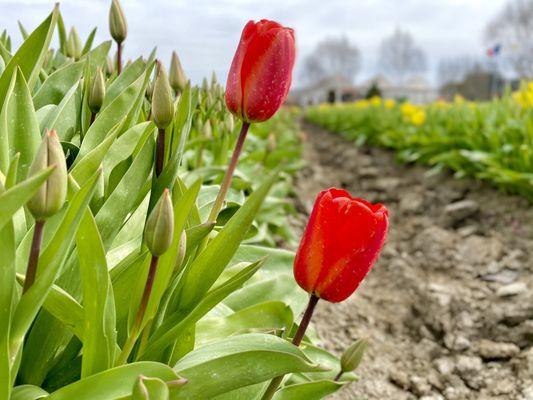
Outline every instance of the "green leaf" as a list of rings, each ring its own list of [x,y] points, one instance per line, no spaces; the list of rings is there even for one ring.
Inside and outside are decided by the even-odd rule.
[[[137,98],[143,87],[144,76],[141,76],[123,91],[106,107],[99,112],[94,122],[87,131],[83,140],[78,157],[83,157],[102,142],[112,128],[127,116],[134,105]]]
[[[266,331],[287,330],[291,328],[293,321],[293,315],[291,309],[285,303],[273,301],[254,305],[224,317],[217,317],[205,318],[198,322],[196,329],[196,339],[197,343],[202,345],[209,342],[239,333],[244,333],[258,331]]]
[[[35,400],[44,398],[50,394],[42,389],[36,386],[30,385],[22,385],[20,386],[16,386],[13,390],[12,396],[11,396],[10,400]]]
[[[17,68],[14,74],[15,83],[6,101],[7,129],[11,154],[20,153],[20,158],[19,167],[17,173],[18,179],[24,179],[30,167],[41,141],[41,136],[35,111],[33,105],[30,90],[20,69]]]
[[[94,219],[91,212],[87,209],[76,235],[76,244],[80,268],[80,273],[83,286],[84,311],[84,321],[81,378],[106,370],[114,365],[116,343],[115,310],[114,299],[111,282],[108,271],[104,247]]]
[[[137,156],[115,189],[107,199],[96,215],[96,220],[104,245],[106,249],[110,248],[112,242],[115,236],[119,231],[127,216],[133,211],[132,208],[136,205],[140,190],[144,185],[152,171],[154,142],[152,138],[148,138],[141,151]]]
[[[49,104],[59,104],[67,93],[75,84],[79,82],[83,72],[84,63],[82,60],[77,62],[71,63],[53,72],[43,83],[39,89],[35,94],[33,98],[35,109],[39,109]]]
[[[82,52],[81,54],[83,55],[87,53],[91,50],[92,46],[95,36],[97,30],[96,26],[90,33],[82,50]]]
[[[17,306],[14,314],[11,341],[12,353],[18,353],[27,332],[51,288],[54,281],[60,272],[74,241],[74,237],[93,192],[97,181],[101,172],[97,172],[72,198],[69,202],[60,224],[56,231],[54,238],[43,250],[39,259],[39,266],[36,279],[34,283],[27,292],[23,294]]]
[[[103,103],[101,108],[104,109],[110,104],[126,89],[139,79],[143,74],[146,70],[146,65],[141,56],[137,60],[125,68],[121,73],[109,86],[106,91],[106,95]]]
[[[321,367],[313,363],[300,349],[288,342],[274,335],[256,334],[247,334],[230,337],[195,350],[184,357],[174,368],[182,376],[188,380],[188,384],[173,395],[171,399],[200,399],[211,398],[238,388],[259,383],[287,373],[321,371]]]
[[[79,114],[80,103],[81,101],[79,94],[80,90],[78,81],[65,95],[53,112],[48,115],[48,120],[44,123],[48,126],[43,127],[50,129],[55,129],[59,137],[62,142],[66,142],[71,141],[76,132]]]
[[[54,167],[52,166],[23,181],[0,194],[0,229],[5,226],[5,224],[9,222],[17,210],[23,206],[36,192],[42,184],[43,184],[53,171]]]
[[[177,289],[178,294],[174,303],[178,309],[184,311],[189,310],[200,300],[218,278],[235,253],[259,210],[263,201],[275,179],[277,174],[273,174],[250,196],[246,202],[235,214],[221,231],[186,269]]]
[[[30,90],[34,87],[38,77],[54,31],[59,11],[56,5],[53,11],[43,23],[37,27],[23,43],[15,54],[11,59],[0,77],[0,102],[4,101],[13,75],[17,66],[21,70],[28,83]]]
[[[46,400],[120,400],[131,396],[134,384],[140,375],[158,378],[166,382],[179,380],[179,376],[169,367],[161,363],[149,362],[138,362],[114,368],[113,368],[78,381],[62,388],[52,393]]]
[[[141,354],[141,358],[151,359],[159,357],[161,351],[167,347],[172,345],[182,332],[194,324],[227,296],[241,286],[256,273],[259,268],[263,265],[264,260],[260,260],[247,266],[225,282],[205,295],[191,312],[187,314],[178,311],[170,314],[149,339],[145,352]]]
[[[344,384],[328,380],[321,380],[318,381],[296,384],[283,387],[274,394],[273,400],[320,400],[340,389]]]

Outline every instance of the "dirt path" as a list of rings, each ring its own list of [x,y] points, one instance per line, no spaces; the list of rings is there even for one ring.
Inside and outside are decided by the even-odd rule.
[[[505,195],[484,184],[470,180],[455,180],[447,173],[429,176],[425,167],[397,165],[392,153],[381,149],[357,148],[337,135],[304,124],[306,136],[305,155],[308,165],[298,176],[299,207],[303,215],[309,212],[318,190],[332,186],[345,188],[355,195],[386,204],[391,211],[391,229],[382,257],[356,294],[342,304],[319,303],[316,325],[327,348],[339,354],[357,337],[370,335],[372,344],[360,369],[361,381],[331,398],[338,399],[422,399],[427,400],[450,399],[533,399],[533,235],[533,208],[524,199]]]

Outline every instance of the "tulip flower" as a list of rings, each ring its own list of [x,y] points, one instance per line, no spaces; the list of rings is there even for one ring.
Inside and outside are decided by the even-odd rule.
[[[294,273],[297,283],[310,294],[309,301],[292,343],[299,347],[312,317],[315,308],[320,298],[332,302],[340,302],[349,297],[357,288],[375,262],[384,243],[388,226],[388,211],[383,205],[370,203],[360,198],[354,198],[346,191],[332,188],[319,193],[317,198],[294,261]],[[263,394],[262,400],[271,400],[284,376],[280,376],[273,379]],[[352,361],[345,359],[343,368],[355,365],[359,355],[355,354]],[[340,378],[342,373],[337,375],[336,380]]]
[[[262,20],[258,22],[249,21],[244,28],[227,79],[225,98],[227,107],[232,113],[243,121],[240,133],[235,146],[231,160],[221,185],[220,189],[209,216],[209,221],[215,222],[229,188],[250,124],[267,120],[273,116],[283,103],[290,89],[292,71],[295,59],[295,44],[294,31],[276,22],[267,20]]]
[[[247,122],[260,122],[271,118],[280,107],[288,94],[291,83],[291,75],[295,60],[295,44],[294,31],[273,21],[262,20],[256,23],[252,21],[248,22],[244,29],[234,58],[228,76],[226,88],[226,103],[229,110],[238,117]]]
[[[379,204],[374,205],[362,199],[352,198],[347,191],[335,189],[329,189],[319,194],[299,247],[294,264],[294,274],[297,282],[303,289],[319,298],[332,302],[339,302],[345,300],[355,291],[372,267],[384,243],[388,226],[388,211],[383,205]]]

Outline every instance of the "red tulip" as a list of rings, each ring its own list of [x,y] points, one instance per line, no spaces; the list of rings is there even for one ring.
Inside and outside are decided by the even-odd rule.
[[[300,244],[294,263],[294,273],[296,281],[306,291],[318,297],[331,302],[340,302],[349,297],[357,288],[375,262],[384,243],[388,226],[388,211],[382,204],[372,204],[362,199],[352,198],[347,191],[332,188],[321,192],[318,196]]]
[[[259,122],[264,121],[272,117],[282,104],[288,93],[291,83],[291,76],[295,58],[295,46],[294,31],[273,21],[263,20],[256,23],[250,20],[245,26],[228,75],[226,90],[226,103],[229,110],[238,117],[247,122]]]

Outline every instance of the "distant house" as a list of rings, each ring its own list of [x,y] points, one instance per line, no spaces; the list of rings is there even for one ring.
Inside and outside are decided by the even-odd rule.
[[[287,101],[290,104],[295,104],[303,107],[323,103],[333,103],[354,101],[358,99],[364,98],[373,85],[379,89],[382,98],[401,99],[407,99],[413,103],[418,104],[428,103],[438,98],[438,91],[434,88],[422,77],[414,77],[406,81],[404,84],[398,85],[393,84],[384,76],[378,75],[358,86],[353,85],[350,81],[338,75],[323,79],[312,86],[292,90]]]
[[[415,104],[422,104],[432,102],[438,98],[438,90],[432,87],[426,79],[422,77],[414,77],[410,78],[401,84],[392,84],[387,78],[382,75],[378,75],[375,77],[368,80],[359,87],[360,91],[364,93],[368,92],[372,85],[376,85],[379,89],[383,98],[398,99],[406,99]]]
[[[303,107],[323,103],[332,103],[354,101],[357,97],[358,91],[349,80],[339,75],[335,75],[321,80],[315,84],[305,88],[295,89],[291,91],[287,102],[291,104],[296,104]]]

